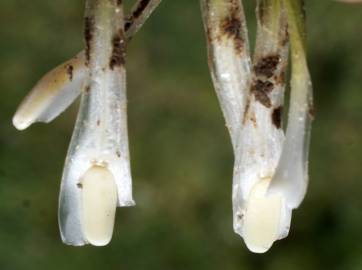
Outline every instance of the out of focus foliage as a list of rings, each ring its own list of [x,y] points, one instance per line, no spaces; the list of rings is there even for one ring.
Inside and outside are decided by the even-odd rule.
[[[1,0],[0,5],[0,84],[2,96],[0,103],[0,268],[6,270],[29,269],[146,269],[150,270],[171,269],[220,269],[231,270],[266,269],[270,270],[329,269],[362,270],[362,59],[361,55],[362,41],[362,6],[342,4],[330,1],[307,1],[309,62],[315,91],[317,117],[313,129],[310,164],[311,180],[308,194],[302,206],[294,213],[290,237],[277,243],[266,255],[255,255],[247,251],[241,239],[232,232],[231,200],[232,152],[230,142],[211,82],[207,65],[205,43],[198,2],[194,0],[181,1],[165,0],[129,46],[128,57],[129,131],[136,207],[118,209],[114,238],[110,245],[104,248],[87,247],[75,248],[63,245],[59,237],[57,219],[57,200],[63,163],[76,115],[77,104],[50,125],[38,124],[23,132],[18,132],[11,126],[11,117],[23,96],[46,71],[77,53],[83,47],[82,32],[83,1]],[[255,30],[254,23],[253,1],[248,1],[246,8],[251,36]]]

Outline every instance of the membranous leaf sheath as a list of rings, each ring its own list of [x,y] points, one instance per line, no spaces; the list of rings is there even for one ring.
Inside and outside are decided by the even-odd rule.
[[[246,102],[237,139],[237,148],[235,152],[235,161],[233,183],[233,222],[235,232],[242,236],[246,244],[251,251],[259,253],[267,251],[275,241],[286,236],[289,231],[291,212],[286,206],[284,198],[279,195],[267,196],[267,191],[280,157],[284,141],[284,133],[282,127],[282,115],[284,99],[285,78],[288,59],[288,31],[286,14],[280,0],[258,0],[257,5],[257,37],[250,82],[246,94]]]
[[[93,201],[84,198],[92,197],[91,193],[97,190],[96,185],[106,193],[103,210],[114,215],[116,205],[121,206],[133,206],[132,189],[128,144],[127,123],[126,78],[125,63],[125,41],[123,10],[121,1],[113,0],[88,0],[85,15],[86,64],[89,74],[82,96],[80,110],[66,160],[61,187],[59,218],[62,238],[65,243],[75,245],[82,245],[88,243],[95,245],[103,245],[109,242],[110,228],[113,228],[113,219],[107,219],[105,215],[98,215],[98,221],[107,223],[97,228],[96,219],[89,217],[89,205],[84,204]],[[117,200],[109,199],[114,197],[114,192],[117,192]],[[97,200],[101,200],[102,196],[98,195]],[[90,179],[83,184],[84,179]],[[96,174],[98,178],[91,175]],[[91,236],[89,232],[95,233]]]
[[[208,45],[209,65],[211,72],[214,85],[225,120],[230,133],[234,149],[236,149],[237,134],[241,124],[244,109],[246,101],[246,88],[248,87],[250,79],[250,68],[251,64],[249,52],[249,46],[243,7],[240,0],[202,0],[201,3],[203,18]]]
[[[282,151],[284,140],[284,133],[282,127],[282,115],[284,99],[285,78],[288,59],[288,49],[289,45],[287,17],[281,0],[263,0],[257,1],[257,19],[258,23],[256,47],[252,66],[249,54],[249,47],[242,4],[239,0],[202,0],[203,15],[209,50],[209,64],[214,84],[223,113],[231,136],[235,158],[233,182],[233,215],[235,232],[243,237],[249,249],[259,253],[267,251],[276,240],[284,237],[288,234],[291,216],[291,210],[287,206],[284,198],[280,194],[271,196],[266,195],[276,168]]]
[[[270,188],[270,194],[282,194],[286,199],[287,204],[291,208],[297,208],[302,201],[305,195],[308,183],[308,163],[311,123],[314,117],[312,86],[306,58],[305,33],[305,22],[303,6],[303,1],[284,0],[288,15],[288,20],[290,31],[292,64],[290,105],[285,143],[278,167],[272,181]]]

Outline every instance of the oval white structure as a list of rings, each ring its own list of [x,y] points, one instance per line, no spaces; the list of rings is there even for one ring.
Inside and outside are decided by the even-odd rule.
[[[284,237],[288,234],[292,212],[287,210],[284,198],[279,194],[267,195],[267,191],[269,186],[270,180],[266,179],[257,183],[252,189],[246,204],[246,209],[244,217],[243,236],[245,242],[250,251],[257,253],[263,253],[269,250],[275,241]]]
[[[83,175],[80,185],[82,192],[82,201],[83,215],[82,222],[85,239],[91,244],[97,246],[103,246],[108,244],[112,238],[117,202],[117,187],[113,175],[106,167],[98,166],[93,166]]]

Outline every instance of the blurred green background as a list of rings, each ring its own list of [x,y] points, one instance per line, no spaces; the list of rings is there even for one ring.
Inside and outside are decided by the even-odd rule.
[[[268,253],[260,256],[250,253],[232,229],[231,200],[231,184],[233,157],[229,138],[209,75],[206,56],[206,49],[198,0],[165,0],[129,46],[128,57],[129,132],[136,207],[118,209],[113,240],[109,246],[102,248],[91,247],[77,248],[62,245],[59,234],[57,220],[57,202],[62,168],[77,112],[77,103],[49,125],[38,124],[23,132],[18,132],[11,124],[12,115],[24,95],[45,72],[74,55],[83,47],[82,32],[83,1],[0,0],[0,87],[3,96],[0,101],[0,270],[35,269],[155,269],[159,270],[198,269],[248,270],[253,269],[283,270],[288,269],[331,269],[362,270],[362,103],[362,5],[346,5],[330,1],[307,1],[309,60],[315,91],[317,117],[314,123],[311,150],[309,191],[302,206],[294,213],[289,237],[276,243]],[[255,30],[254,1],[245,1],[251,38]]]

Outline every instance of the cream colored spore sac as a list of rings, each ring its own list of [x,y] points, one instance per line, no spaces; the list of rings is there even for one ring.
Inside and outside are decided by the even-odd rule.
[[[251,251],[257,253],[263,253],[270,249],[270,248],[275,241],[286,236],[289,230],[291,214],[286,207],[283,197],[278,194],[271,195],[267,195],[267,192],[270,180],[266,179],[261,181],[254,186],[250,193],[245,212],[244,221],[243,236],[246,244]]]
[[[97,246],[104,246],[108,244],[112,238],[117,202],[117,187],[113,175],[106,167],[100,166],[93,166],[84,174],[81,180],[82,196],[82,202],[83,212],[82,223],[84,235],[87,241],[91,244]]]

